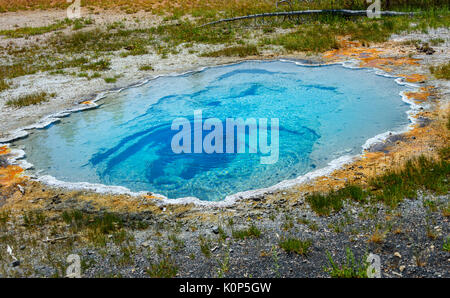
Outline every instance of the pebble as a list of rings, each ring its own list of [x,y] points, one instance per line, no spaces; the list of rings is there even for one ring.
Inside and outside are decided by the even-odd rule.
[[[396,257],[401,258],[402,257],[400,253],[399,252],[395,252],[394,255]]]

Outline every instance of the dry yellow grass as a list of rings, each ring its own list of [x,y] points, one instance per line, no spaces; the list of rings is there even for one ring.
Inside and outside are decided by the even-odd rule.
[[[381,231],[377,228],[373,234],[369,237],[368,242],[373,243],[378,243],[378,244],[383,242],[385,238],[386,234],[382,231]]]
[[[442,215],[445,217],[450,217],[450,208],[448,207],[442,210]]]

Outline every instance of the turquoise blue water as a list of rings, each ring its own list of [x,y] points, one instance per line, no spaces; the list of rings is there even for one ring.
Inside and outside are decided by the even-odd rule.
[[[401,129],[408,123],[406,112],[409,108],[401,99],[399,92],[404,89],[391,78],[382,77],[366,69],[348,69],[338,65],[314,67],[302,66],[289,62],[274,61],[264,62],[257,61],[217,67],[194,73],[171,77],[160,77],[142,86],[128,89],[116,94],[110,94],[103,100],[100,108],[72,114],[61,121],[44,129],[34,130],[27,138],[16,142],[25,146],[27,158],[41,174],[51,175],[60,180],[74,182],[86,182],[125,186],[134,191],[146,190],[173,198],[192,196],[211,201],[222,200],[227,195],[242,191],[271,186],[286,179],[291,179],[327,165],[330,161],[343,155],[359,154],[366,140],[385,131]],[[226,118],[256,118],[279,119],[279,158],[275,164],[260,164],[262,153],[252,154],[248,153],[240,154],[173,153],[171,146],[172,137],[179,131],[171,130],[172,120],[183,117],[193,121],[194,110],[202,110],[203,119],[213,117],[225,122]]]

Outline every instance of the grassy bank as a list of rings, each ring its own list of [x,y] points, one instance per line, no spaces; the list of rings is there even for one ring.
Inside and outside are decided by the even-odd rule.
[[[167,21],[155,27],[127,29],[123,23],[108,24],[104,26],[90,25],[82,31],[72,27],[64,33],[59,32],[62,26],[68,26],[67,22],[60,22],[46,27],[32,28],[20,28],[1,32],[8,38],[17,37],[28,37],[46,33],[54,33],[36,45],[18,46],[6,46],[0,58],[12,62],[0,66],[1,91],[10,87],[6,80],[42,71],[62,73],[64,69],[71,69],[75,68],[79,71],[90,71],[86,77],[91,77],[95,72],[108,71],[107,56],[113,54],[123,58],[157,52],[163,59],[186,49],[195,54],[194,45],[223,45],[223,49],[198,53],[198,55],[211,57],[226,56],[235,56],[244,57],[258,54],[267,47],[280,46],[286,52],[302,51],[307,52],[321,52],[339,47],[337,36],[346,36],[353,40],[358,40],[366,44],[386,41],[394,33],[417,31],[425,32],[431,28],[450,27],[450,13],[446,10],[428,12],[416,17],[389,17],[378,19],[372,19],[361,17],[350,19],[338,16],[325,15],[308,18],[301,21],[281,20],[275,23],[255,26],[248,22],[207,27],[199,27],[202,21],[188,21],[180,19],[175,22]],[[445,68],[432,69],[438,76],[445,76]],[[68,73],[78,76],[77,70]],[[276,33],[281,29],[284,33]],[[84,24],[87,21],[78,21]]]
[[[208,44],[223,45],[222,49],[197,53],[201,56],[213,57],[226,56],[234,56],[243,57],[257,55],[268,47],[279,46],[286,52],[302,51],[307,52],[322,52],[339,47],[337,36],[346,36],[353,40],[358,40],[366,44],[386,41],[394,33],[417,31],[424,32],[431,28],[450,27],[450,13],[444,1],[390,1],[389,9],[408,9],[413,10],[424,9],[422,14],[412,17],[387,17],[371,19],[366,17],[347,17],[328,15],[307,16],[299,18],[271,18],[259,23],[253,21],[243,21],[207,27],[198,27],[206,22],[226,17],[288,9],[282,5],[276,8],[273,1],[242,0],[238,1],[192,1],[182,0],[161,5],[156,1],[82,1],[85,12],[92,13],[97,8],[117,8],[134,11],[142,9],[157,14],[164,14],[163,22],[157,26],[151,27],[136,26],[132,28],[121,21],[103,25],[96,25],[93,19],[61,20],[49,25],[37,27],[22,27],[0,31],[5,38],[28,38],[46,35],[39,43],[19,46],[11,43],[4,47],[0,59],[10,62],[0,66],[0,91],[11,88],[10,79],[42,71],[48,71],[55,74],[64,74],[64,69],[71,69],[68,73],[75,76],[89,78],[102,77],[100,72],[108,70],[109,66],[95,69],[89,67],[109,55],[117,55],[122,58],[157,53],[164,59],[185,49],[192,53],[196,52],[192,45]],[[292,9],[325,9],[330,8],[363,9],[368,5],[363,0],[347,1],[337,1],[314,1],[310,3],[294,1]],[[0,0],[0,10],[45,9],[52,7],[67,8],[67,1],[18,1]],[[439,75],[443,71],[439,69],[435,71]]]
[[[391,169],[380,175],[370,179],[368,186],[354,185],[348,185],[338,190],[331,190],[326,193],[315,193],[306,197],[306,201],[310,204],[311,208],[319,215],[329,215],[334,212],[340,211],[344,207],[344,203],[349,201],[359,203],[378,202],[382,202],[388,206],[394,208],[405,199],[416,199],[419,191],[429,192],[438,195],[446,195],[450,190],[449,184],[450,174],[450,148],[448,147],[441,150],[440,158],[436,159],[420,156],[407,161],[404,165],[396,169]]]

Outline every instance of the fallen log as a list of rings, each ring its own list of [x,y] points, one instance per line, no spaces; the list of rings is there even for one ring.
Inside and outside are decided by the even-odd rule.
[[[220,23],[229,22],[248,19],[269,17],[284,16],[308,15],[321,14],[328,14],[348,16],[367,16],[368,11],[364,10],[356,10],[334,9],[329,10],[310,10],[294,11],[276,12],[257,14],[242,16],[231,18],[222,19],[201,25],[200,27],[203,27],[213,25]],[[396,16],[407,15],[411,16],[417,13],[413,12],[407,12],[385,11],[381,11],[378,13],[382,16]]]

